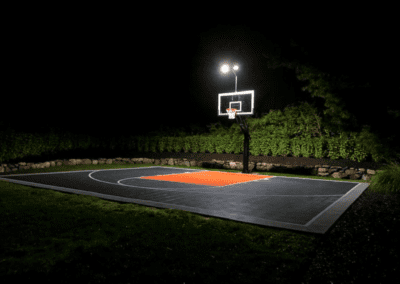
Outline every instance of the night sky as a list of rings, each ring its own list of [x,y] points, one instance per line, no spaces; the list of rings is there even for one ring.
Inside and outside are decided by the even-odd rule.
[[[272,109],[282,109],[292,102],[317,100],[301,90],[304,83],[296,79],[295,71],[286,68],[270,69],[264,55],[281,51],[283,57],[296,58],[307,61],[332,74],[349,76],[348,82],[360,85],[369,83],[371,87],[350,89],[340,94],[348,110],[356,115],[361,124],[368,124],[380,119],[386,124],[388,120],[387,108],[400,109],[395,102],[399,95],[399,44],[391,29],[377,29],[338,26],[326,27],[325,34],[314,34],[295,27],[288,33],[274,30],[267,26],[206,24],[188,29],[180,23],[158,25],[156,29],[146,29],[96,25],[82,22],[78,24],[69,22],[49,25],[45,22],[26,27],[19,33],[17,43],[9,43],[13,50],[12,64],[6,78],[13,88],[3,101],[15,115],[0,116],[3,123],[13,121],[13,127],[22,127],[30,129],[53,126],[70,131],[103,135],[144,133],[164,126],[189,128],[191,124],[207,125],[218,122],[229,125],[235,121],[217,115],[218,93],[234,92],[235,88],[235,76],[220,74],[221,63],[235,62],[239,64],[237,91],[255,90],[255,118]],[[296,48],[290,46],[291,39],[298,43]]]

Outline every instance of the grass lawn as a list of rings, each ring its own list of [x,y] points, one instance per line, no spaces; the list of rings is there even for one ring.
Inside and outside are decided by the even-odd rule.
[[[19,280],[38,280],[43,283],[204,283],[364,283],[368,280],[372,283],[390,283],[384,281],[400,275],[400,261],[395,247],[400,247],[400,197],[400,166],[395,166],[373,177],[369,187],[340,218],[325,235],[314,234],[266,227],[205,216],[180,210],[162,209],[129,203],[109,201],[96,197],[59,192],[48,189],[41,189],[0,181],[0,278],[2,283],[13,283]],[[96,169],[128,168],[154,165],[140,165],[136,164],[116,165],[102,165],[68,166],[21,171],[18,173],[36,173]],[[339,179],[264,172],[259,174],[279,176],[300,177],[330,180]],[[241,172],[233,170],[208,169],[220,171]]]

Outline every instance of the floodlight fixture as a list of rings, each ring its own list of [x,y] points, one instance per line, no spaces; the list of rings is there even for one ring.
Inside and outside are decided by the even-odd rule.
[[[229,72],[229,65],[226,64],[222,66],[221,69],[222,72],[225,73]]]
[[[235,92],[237,92],[237,76],[234,70],[238,70],[239,68],[239,66],[238,65],[234,65],[232,72],[234,73],[235,77]],[[224,74],[225,73],[229,72],[230,69],[228,64],[224,64],[221,68],[221,70]]]

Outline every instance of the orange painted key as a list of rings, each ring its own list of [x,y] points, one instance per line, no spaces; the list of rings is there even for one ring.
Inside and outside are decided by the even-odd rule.
[[[245,182],[264,179],[273,177],[271,176],[257,175],[251,174],[233,173],[227,172],[205,171],[203,172],[199,172],[165,175],[154,176],[140,177],[143,179],[147,179],[163,181],[167,181],[185,183],[205,185],[218,186],[222,186]]]

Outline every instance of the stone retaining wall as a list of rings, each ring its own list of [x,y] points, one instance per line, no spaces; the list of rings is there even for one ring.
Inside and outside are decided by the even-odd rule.
[[[172,158],[160,159],[136,158],[120,158],[110,159],[101,158],[97,159],[79,159],[61,160],[39,163],[30,163],[20,162],[17,164],[0,164],[0,173],[5,172],[14,172],[18,173],[19,170],[24,169],[46,168],[66,165],[95,164],[143,164],[166,165],[180,165],[190,167],[214,168],[243,170],[243,165],[241,162],[227,161],[219,161],[214,159],[206,162],[202,161],[189,160],[185,158],[181,159]],[[372,176],[381,170],[360,169],[327,165],[305,166],[296,166],[294,167],[289,165],[249,162],[248,167],[249,171],[252,172],[256,171],[261,172],[265,171],[272,172],[306,174],[320,176],[355,180],[359,179],[366,180],[370,180]]]

